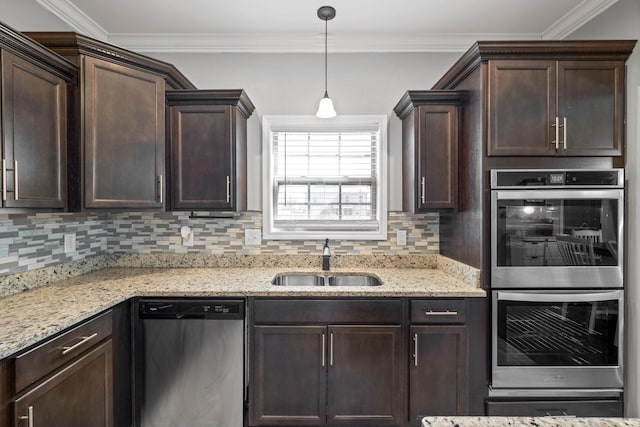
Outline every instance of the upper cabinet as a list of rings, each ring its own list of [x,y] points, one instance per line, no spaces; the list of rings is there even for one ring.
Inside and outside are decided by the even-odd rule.
[[[68,120],[67,97],[71,81],[77,72],[75,66],[15,31],[0,24],[0,82],[0,109],[1,149],[2,157],[0,189],[2,194],[1,207],[19,210],[27,209],[65,210],[67,206],[67,124]]]
[[[69,160],[76,179],[70,185],[78,209],[161,209],[164,205],[165,177],[165,91],[167,87],[175,89],[192,89],[193,85],[171,65],[73,33],[26,33],[31,37],[68,59],[79,67],[80,73],[74,99],[76,126],[74,130],[79,149],[73,153]]]
[[[570,156],[617,156],[622,154],[624,109],[624,61],[565,61],[543,60],[497,60],[488,61],[489,87],[489,136],[488,155],[493,156],[515,156],[522,155],[545,156],[561,155]]]
[[[247,119],[255,108],[243,90],[193,90],[191,91],[167,91],[169,142],[169,156],[168,168],[170,172],[168,190],[171,210],[211,210],[242,211],[246,210],[247,195]]]
[[[433,88],[436,89],[455,89],[469,85],[471,75],[481,75],[480,92],[483,97],[486,124],[486,156],[548,156],[616,157],[624,155],[625,62],[637,42],[630,40],[598,40],[594,41],[526,41],[476,42]]]
[[[402,122],[403,156],[403,211],[415,213],[436,209],[455,209],[457,205],[458,146],[459,106],[462,100],[463,93],[455,91],[407,91],[394,110]]]

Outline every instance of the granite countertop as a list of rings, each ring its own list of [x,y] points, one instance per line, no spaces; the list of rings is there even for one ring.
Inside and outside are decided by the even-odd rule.
[[[0,358],[6,357],[134,296],[205,296],[334,297],[484,297],[486,292],[438,269],[410,268],[344,268],[332,269],[330,273],[365,273],[377,275],[384,285],[375,287],[280,287],[269,284],[276,274],[286,272],[309,272],[327,274],[318,269],[274,267],[265,268],[155,268],[112,267],[60,281],[44,286],[0,298]]]
[[[427,417],[422,420],[422,427],[534,427],[626,427],[630,426],[635,427],[640,427],[640,419],[636,418],[592,418],[570,417],[496,417],[492,416],[486,417],[453,417],[441,416],[439,417]]]

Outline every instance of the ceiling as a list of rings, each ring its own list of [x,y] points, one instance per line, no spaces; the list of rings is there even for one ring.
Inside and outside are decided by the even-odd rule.
[[[75,31],[133,50],[149,52],[315,52],[322,51],[324,24],[316,15],[318,7],[327,4],[337,8],[336,18],[328,23],[330,52],[447,52],[464,51],[476,40],[525,39],[562,39],[612,5],[618,0],[229,0],[21,0],[33,2],[57,16]]]

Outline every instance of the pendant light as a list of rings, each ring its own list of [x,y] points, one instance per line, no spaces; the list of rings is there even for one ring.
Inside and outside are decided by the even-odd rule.
[[[336,11],[332,6],[322,6],[317,10],[317,15],[320,19],[325,21],[325,90],[323,98],[320,101],[316,116],[320,118],[334,118],[337,114],[333,105],[333,101],[329,98],[327,90],[327,22],[335,17]]]

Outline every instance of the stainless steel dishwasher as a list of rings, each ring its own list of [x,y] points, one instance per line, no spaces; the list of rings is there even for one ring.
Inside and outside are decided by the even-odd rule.
[[[138,303],[142,329],[142,390],[140,414],[142,427],[242,427],[244,422],[245,382],[244,368],[245,328],[244,318],[245,302],[241,299],[141,299]]]

